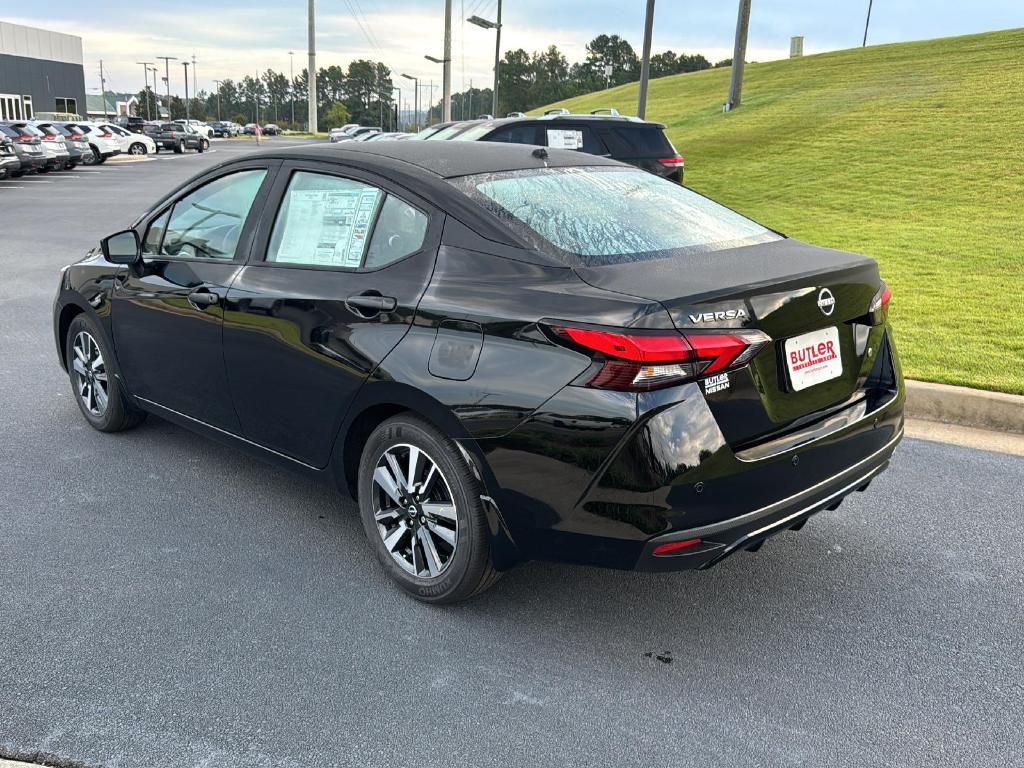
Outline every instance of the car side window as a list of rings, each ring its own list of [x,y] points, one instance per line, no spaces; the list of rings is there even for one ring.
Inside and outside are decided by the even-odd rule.
[[[357,268],[362,265],[372,224],[384,194],[379,188],[355,180],[298,170],[291,178],[276,218],[266,257],[268,263],[331,267]]]
[[[151,222],[144,237],[142,250],[143,256],[156,256],[160,254],[160,246],[170,213],[169,209],[160,216]]]
[[[418,251],[423,245],[429,221],[427,215],[392,195],[387,195],[374,228],[364,264],[365,268],[379,268]]]
[[[209,182],[176,202],[172,208],[160,251],[160,255],[187,258],[212,258],[228,260],[233,258],[248,213],[267,173],[266,169],[251,169],[232,173]]]
[[[526,144],[538,144],[543,145],[544,141],[540,134],[540,128],[536,125],[514,125],[500,129],[484,139],[487,141],[496,142]]]

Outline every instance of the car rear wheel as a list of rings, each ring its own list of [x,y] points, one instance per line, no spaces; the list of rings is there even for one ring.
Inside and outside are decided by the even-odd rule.
[[[185,144],[183,140],[180,140],[174,149],[174,152],[178,154],[184,153],[185,149]]]
[[[111,365],[112,355],[94,321],[86,315],[80,314],[71,323],[66,341],[66,362],[76,402],[85,418],[93,428],[105,432],[116,432],[132,428],[144,420],[146,414],[131,404],[121,382],[113,373]]]
[[[384,569],[405,590],[421,601],[441,604],[458,602],[473,597],[493,585],[500,574],[492,566],[488,530],[479,484],[453,442],[428,423],[404,413],[381,423],[366,441],[358,472],[358,492],[360,512],[367,535]]]
[[[209,148],[209,143],[207,139],[202,139],[199,144],[198,148],[198,152],[201,153],[205,151]]]
[[[136,156],[145,155],[148,153],[146,148],[144,144],[137,142],[130,144],[129,153]]]

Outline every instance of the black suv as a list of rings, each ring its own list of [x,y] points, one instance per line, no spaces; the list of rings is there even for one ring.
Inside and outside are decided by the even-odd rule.
[[[573,114],[564,109],[552,109],[539,116],[512,116],[502,119],[482,119],[456,123],[425,138],[431,140],[487,141],[525,144],[576,150],[625,162],[681,184],[684,176],[684,160],[664,134],[664,124],[621,115],[614,109],[599,109],[587,114]]]

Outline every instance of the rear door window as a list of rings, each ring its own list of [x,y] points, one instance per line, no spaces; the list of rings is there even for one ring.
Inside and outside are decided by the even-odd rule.
[[[361,266],[374,220],[385,193],[376,187],[351,179],[299,170],[291,178],[276,219],[266,257],[267,262],[298,265],[355,269]]]
[[[535,124],[527,124],[525,125],[512,125],[501,128],[485,138],[484,141],[535,145],[545,145],[541,127]]]

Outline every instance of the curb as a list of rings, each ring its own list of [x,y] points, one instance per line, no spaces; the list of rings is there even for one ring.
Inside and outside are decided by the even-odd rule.
[[[910,380],[906,380],[906,411],[909,418],[952,424],[999,432],[1024,434],[1024,396],[978,390],[962,387]]]

